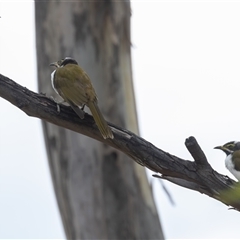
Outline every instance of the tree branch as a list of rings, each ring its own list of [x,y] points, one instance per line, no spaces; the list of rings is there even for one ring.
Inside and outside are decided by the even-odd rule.
[[[235,208],[240,211],[240,197],[233,203],[222,198],[222,192],[233,189],[235,181],[216,172],[208,162],[206,157],[194,137],[190,137],[186,140],[185,144],[195,161],[184,160],[162,150],[156,147],[142,138],[127,130],[109,123],[114,134],[114,139],[103,139],[91,115],[86,113],[84,119],[80,119],[70,107],[61,105],[61,112],[59,113],[55,102],[43,94],[37,94],[21,86],[10,79],[0,74],[0,96],[10,102],[31,117],[36,117],[59,126],[85,135],[109,145],[123,152],[129,156],[140,165],[144,166],[161,175],[153,175],[156,177],[163,178],[180,186],[194,190],[207,195]]]

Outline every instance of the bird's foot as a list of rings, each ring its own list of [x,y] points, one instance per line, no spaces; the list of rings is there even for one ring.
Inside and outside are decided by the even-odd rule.
[[[60,104],[61,104],[65,102],[64,100],[60,101],[57,101],[53,96],[49,97],[57,104],[57,112],[60,113]]]
[[[82,111],[84,111],[85,105],[84,103],[83,106],[81,108]]]

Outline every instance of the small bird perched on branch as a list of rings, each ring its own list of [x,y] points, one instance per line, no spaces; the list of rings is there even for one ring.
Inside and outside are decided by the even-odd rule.
[[[226,156],[225,163],[226,167],[236,178],[236,179],[240,180],[240,142],[235,141],[231,141],[221,146],[218,146],[213,149],[219,149],[226,153],[227,157]]]
[[[85,118],[83,109],[85,105],[89,108],[98,127],[104,139],[110,138],[113,139],[114,137],[112,131],[105,120],[99,109],[98,104],[97,96],[94,89],[90,79],[86,72],[78,65],[77,61],[67,56],[66,58],[50,64],[50,65],[57,68],[52,72],[51,77],[52,85],[57,94],[61,96],[65,102],[67,102],[81,119]]]

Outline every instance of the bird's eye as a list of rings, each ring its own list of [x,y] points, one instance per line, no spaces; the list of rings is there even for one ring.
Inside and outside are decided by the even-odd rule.
[[[62,59],[57,62],[59,66],[61,66],[64,60],[65,59]]]
[[[231,144],[226,144],[226,148],[230,149],[228,150],[233,150],[235,146],[235,144],[229,143]]]

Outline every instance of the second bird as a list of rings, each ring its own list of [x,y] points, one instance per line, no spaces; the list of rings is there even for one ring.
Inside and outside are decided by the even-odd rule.
[[[114,138],[113,134],[111,130],[100,111],[98,104],[97,96],[93,87],[91,81],[89,77],[83,69],[78,65],[77,61],[67,56],[66,58],[50,64],[50,66],[55,66],[56,70],[51,74],[52,85],[54,89],[72,108],[81,119],[85,118],[84,117],[84,113],[82,109],[85,105],[89,108],[98,127],[104,139],[109,138],[113,139]]]

